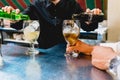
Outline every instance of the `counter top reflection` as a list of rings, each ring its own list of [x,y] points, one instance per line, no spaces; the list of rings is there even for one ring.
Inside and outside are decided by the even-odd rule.
[[[66,45],[64,44],[60,44],[48,49],[38,49],[40,50],[40,54],[36,55],[35,61],[31,60],[30,56],[25,54],[25,51],[28,49],[25,47],[18,46],[14,44],[8,44],[6,45],[2,45],[2,48],[1,48],[3,56],[4,62],[4,67],[3,65],[0,69],[0,80],[102,80],[113,80],[111,76],[107,73],[96,68],[91,65],[91,57],[89,56],[82,55],[77,59],[72,59],[64,56],[65,50]]]

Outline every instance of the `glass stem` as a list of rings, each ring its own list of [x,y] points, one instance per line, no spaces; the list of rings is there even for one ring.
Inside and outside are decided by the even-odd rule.
[[[34,48],[34,43],[31,43],[31,48],[33,51],[31,55],[32,60],[35,60],[35,55],[34,50],[35,46]]]
[[[34,47],[34,43],[31,43],[31,44],[32,49],[36,48]]]

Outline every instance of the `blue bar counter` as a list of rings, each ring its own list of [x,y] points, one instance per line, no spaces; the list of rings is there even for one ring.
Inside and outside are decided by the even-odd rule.
[[[113,80],[111,76],[106,72],[98,69],[93,66],[92,67],[91,60],[91,56],[88,56],[82,55],[78,58],[77,59],[73,58],[67,57],[64,56],[65,52],[66,45],[64,44],[59,44],[51,48],[47,49],[39,49],[40,53],[37,55],[36,56],[35,60],[32,60],[30,56],[25,54],[25,52],[27,49],[27,47],[20,46],[13,44],[5,44],[7,45],[2,45],[1,49],[2,53],[2,56],[4,61],[4,65],[0,67],[0,80]]]

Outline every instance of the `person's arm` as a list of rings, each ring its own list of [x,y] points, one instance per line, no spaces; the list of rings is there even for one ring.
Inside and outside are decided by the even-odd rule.
[[[19,15],[20,11],[19,9],[15,9],[11,6],[4,6],[6,7],[2,7],[2,9],[3,11],[8,13],[9,14],[13,11],[15,11],[17,15],[18,13]],[[7,19],[9,20],[4,20],[3,18],[3,23],[5,27],[7,23],[8,25],[9,23],[9,27],[11,27],[11,24],[13,24],[19,21],[11,20]],[[20,24],[16,25],[17,26]],[[14,27],[13,26],[13,28],[14,28]],[[16,26],[16,28],[17,28],[17,27]]]
[[[77,52],[81,52],[85,54],[86,55],[91,55],[92,57],[92,65],[102,70],[107,70],[108,69],[110,65],[110,61],[117,56],[117,54],[113,49],[109,47],[97,46],[93,46],[80,41],[79,39],[76,44],[73,46],[67,45],[66,52],[67,50],[68,54],[72,52],[72,51]]]
[[[70,9],[73,10],[74,15],[75,14],[79,14],[83,12],[85,12],[82,8],[80,4],[75,0],[69,0],[69,5],[70,3],[71,7]]]
[[[81,13],[86,12],[82,9],[81,5],[76,2],[75,8],[76,6],[75,11],[75,13]]]
[[[34,9],[33,12],[31,12],[33,8],[33,6],[31,5],[29,6],[22,12],[18,9],[14,9],[12,6],[8,6],[2,7],[3,10],[9,14],[10,13],[13,11],[17,12],[15,13],[18,14],[20,13],[28,15],[30,18],[31,19],[36,19],[33,17],[37,17],[32,13],[34,13]],[[10,24],[9,22],[10,26],[10,27],[14,28],[18,30],[22,29],[23,27],[23,20],[18,21],[20,20],[9,20]],[[4,25],[6,22],[6,20],[4,20]]]
[[[37,16],[33,15],[34,11],[33,9],[33,12],[31,12],[33,8],[33,6],[31,5],[29,6],[23,11],[21,13],[29,16],[30,20],[36,20],[35,17]],[[23,28],[24,26],[22,25],[24,25],[23,21],[25,20],[19,20],[21,21],[17,21],[13,23],[11,23],[11,27],[16,29],[19,30]]]
[[[117,55],[117,53],[110,47],[98,46],[94,46],[94,48],[92,52],[91,51],[92,59],[92,65],[102,70],[107,70],[109,68],[111,60],[115,58]]]
[[[91,53],[93,50],[93,48],[94,46],[87,44],[79,40],[78,40],[75,45],[72,46],[68,45],[67,46],[66,51],[68,54],[74,51],[74,52],[79,53],[81,52],[87,55],[91,55]]]

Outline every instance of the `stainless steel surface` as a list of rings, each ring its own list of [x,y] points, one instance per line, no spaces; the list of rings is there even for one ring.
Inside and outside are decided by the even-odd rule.
[[[48,49],[38,49],[40,50],[40,54],[35,56],[37,57],[36,58],[33,62],[30,57],[30,56],[25,54],[26,48],[27,47],[23,47],[12,44],[7,44],[9,45],[2,45],[2,51],[4,62],[4,67],[3,65],[0,69],[0,80],[113,80],[111,76],[107,73],[104,71],[100,70],[96,68],[91,65],[91,56],[88,56],[82,55],[77,59],[72,59],[68,57],[67,58],[64,56],[65,50],[66,45],[64,44],[60,44]]]

